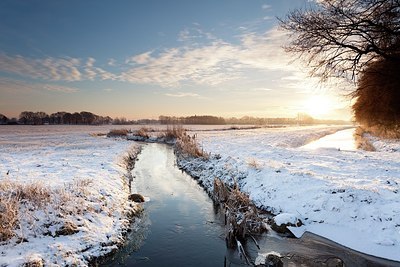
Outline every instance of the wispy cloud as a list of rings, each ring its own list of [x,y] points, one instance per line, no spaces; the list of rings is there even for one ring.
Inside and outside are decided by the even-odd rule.
[[[200,97],[200,95],[195,93],[189,93],[180,92],[176,93],[169,93],[165,94],[166,96],[179,98],[186,97]]]
[[[265,4],[263,6],[262,4],[262,9],[266,10],[271,9],[271,5]]]
[[[184,30],[179,36],[182,42],[176,47],[148,51],[126,58],[125,63],[117,64],[115,60],[110,60],[104,64],[114,67],[112,72],[98,66],[94,58],[80,59],[67,57],[63,58],[48,57],[43,59],[37,59],[20,56],[11,56],[0,53],[0,72],[8,73],[39,80],[52,81],[115,80],[138,84],[150,84],[165,87],[173,87],[178,88],[187,84],[193,84],[211,86],[217,86],[226,82],[241,79],[248,79],[248,73],[282,70],[288,72],[298,72],[298,67],[289,63],[291,59],[281,47],[287,39],[287,34],[275,28],[262,34],[245,31],[237,38],[236,42],[227,42],[204,31],[196,24],[193,28]]]
[[[123,72],[120,77],[124,81],[135,83],[151,84],[155,84],[166,87],[178,87],[183,83],[188,82],[198,84],[205,84],[209,85],[218,84],[223,81],[230,80],[237,78],[239,74],[230,66],[234,65],[231,55],[235,53],[235,47],[221,42],[214,42],[212,44],[200,47],[189,47],[187,46],[167,49],[156,55],[152,53],[146,54],[146,60],[141,61],[141,65],[133,67],[127,71]],[[231,70],[230,75],[225,74]]]
[[[37,79],[49,80],[58,81],[64,80],[65,81],[77,81],[82,79],[82,75],[79,70],[80,60],[75,58],[56,58],[50,57],[43,59],[35,59],[23,57],[18,55],[13,57],[0,53],[0,71],[3,72],[15,74],[26,77]]]
[[[66,93],[75,93],[79,91],[77,88],[72,87],[53,84],[39,83],[29,83],[22,81],[6,78],[0,77],[0,92],[12,92],[16,93],[17,92],[40,91],[46,91]]]
[[[48,57],[43,59],[35,59],[18,55],[14,56],[10,56],[0,52],[0,72],[18,75],[22,77],[28,77],[33,79],[37,79],[51,81],[65,81],[72,82],[70,81],[93,80],[98,77],[103,80],[109,79],[114,80],[116,79],[116,75],[98,67],[94,67],[95,59],[93,58],[88,58],[86,62],[83,64],[81,59],[67,57],[61,58]]]
[[[178,87],[186,83],[190,83],[215,86],[225,82],[241,78],[245,79],[244,71],[251,69],[257,71],[276,70],[295,71],[296,67],[289,64],[290,58],[283,50],[281,46],[288,37],[285,33],[275,28],[263,34],[246,33],[241,36],[238,44],[229,43],[221,40],[213,40],[203,44],[196,42],[179,47],[165,49],[158,53],[151,51],[131,57],[127,62],[131,62],[136,63],[128,70],[123,72],[120,76],[121,80],[134,83],[151,84],[156,84],[165,87]],[[181,34],[187,39],[188,31]]]

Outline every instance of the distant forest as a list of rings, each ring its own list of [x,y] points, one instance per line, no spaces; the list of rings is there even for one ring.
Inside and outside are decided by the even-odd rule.
[[[187,125],[191,124],[214,125],[293,125],[300,124],[304,125],[317,124],[348,124],[348,121],[338,120],[317,120],[306,114],[299,113],[295,118],[261,118],[246,116],[239,118],[224,118],[210,115],[181,117],[169,116],[159,116],[158,120],[151,119],[133,120],[128,120],[123,117],[114,119],[108,116],[101,116],[85,111],[72,113],[66,112],[57,112],[49,115],[44,112],[40,112],[22,111],[18,118],[8,118],[4,115],[0,113],[0,124],[23,125],[102,125],[109,124],[120,125],[143,124],[180,124]]]

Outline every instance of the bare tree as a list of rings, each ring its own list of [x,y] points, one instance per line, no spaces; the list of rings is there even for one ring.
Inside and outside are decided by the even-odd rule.
[[[317,0],[305,9],[299,9],[290,12],[285,19],[281,20],[281,27],[291,33],[293,38],[290,44],[286,47],[286,51],[298,53],[312,69],[311,75],[319,77],[323,82],[332,76],[349,78],[356,81],[359,73],[372,62],[382,59],[398,58],[400,45],[400,0]]]

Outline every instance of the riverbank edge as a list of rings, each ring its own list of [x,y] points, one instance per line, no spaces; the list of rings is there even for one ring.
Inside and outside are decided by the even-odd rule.
[[[115,247],[109,252],[99,256],[93,257],[88,261],[88,266],[98,266],[109,259],[123,247],[127,240],[127,237],[132,228],[136,222],[136,219],[139,217],[143,210],[142,206],[137,203],[129,198],[130,194],[137,193],[131,191],[131,184],[133,180],[132,171],[139,156],[142,151],[142,146],[138,145],[128,151],[125,151],[125,154],[122,160],[124,165],[125,173],[121,177],[124,183],[126,183],[129,189],[128,197],[126,201],[124,208],[124,213],[125,217],[120,219],[124,220],[124,218],[128,222],[122,226],[125,226],[119,229],[120,237],[117,242],[116,240],[104,245],[106,246]]]
[[[178,139],[169,139],[150,136],[151,137],[136,136],[133,134],[127,137],[127,140],[137,141],[147,143],[159,143],[173,146],[174,152],[176,156],[176,163],[178,168],[183,171],[195,180],[207,193],[214,202],[215,200],[213,197],[214,178],[218,178],[229,186],[239,185],[239,190],[241,192],[240,181],[245,180],[248,174],[246,170],[241,170],[233,164],[230,165],[225,162],[225,164],[217,163],[222,160],[221,155],[208,153],[208,157],[197,157],[186,154],[179,150],[176,144]],[[312,236],[320,241],[332,244],[354,252],[355,254],[362,255],[375,263],[390,266],[399,266],[400,262],[384,258],[371,255],[352,249],[323,236],[318,235],[314,233],[306,231],[304,234]],[[274,222],[273,218],[281,213],[273,207],[267,206],[261,206],[256,203],[252,202],[261,212],[269,214],[268,224],[274,231],[278,232],[276,226],[272,226]],[[280,233],[287,237],[301,239],[301,237],[297,237],[292,233],[290,228],[298,227],[290,222],[282,224],[283,228]],[[219,173],[219,175],[213,176],[209,173]],[[225,167],[229,165],[229,169]],[[225,166],[221,168],[222,164]]]

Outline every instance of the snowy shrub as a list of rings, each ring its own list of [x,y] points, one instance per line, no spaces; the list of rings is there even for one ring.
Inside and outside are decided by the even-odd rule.
[[[141,128],[135,132],[135,135],[138,136],[145,138],[149,138],[149,132],[152,130],[146,127],[143,127]]]
[[[112,131],[111,129],[107,135],[107,137],[126,137],[130,131],[127,129],[112,129]]]
[[[20,216],[28,216],[30,215],[19,212],[23,206],[30,210],[42,207],[48,204],[50,199],[50,191],[41,183],[35,182],[31,184],[22,184],[7,180],[1,180],[0,183],[0,241],[5,241],[15,236],[15,229],[20,223]]]
[[[261,164],[254,158],[251,158],[247,160],[247,163],[249,167],[254,169],[257,170],[261,170],[262,168]]]
[[[169,125],[166,130],[161,132],[158,137],[161,138],[165,139],[167,141],[177,140],[186,134],[186,130],[180,125],[174,125],[173,124],[172,129]]]
[[[193,157],[198,158],[209,158],[209,154],[205,152],[202,148],[200,148],[195,138],[195,136],[191,136],[185,133],[182,136],[177,139],[176,144],[176,148],[179,153],[185,156]]]
[[[374,151],[376,150],[374,146],[371,143],[366,136],[367,133],[364,128],[360,127],[357,127],[354,133],[354,136],[355,140],[357,149],[361,149],[367,151]]]
[[[226,237],[228,246],[233,247],[237,245],[239,240],[245,240],[246,235],[252,237],[252,234],[256,233],[260,233],[266,230],[263,218],[259,214],[258,210],[254,204],[250,199],[248,194],[244,193],[239,190],[237,185],[230,187],[218,178],[214,178],[214,187],[213,198],[216,202],[224,205],[225,213],[225,224],[227,228],[227,235]]]

